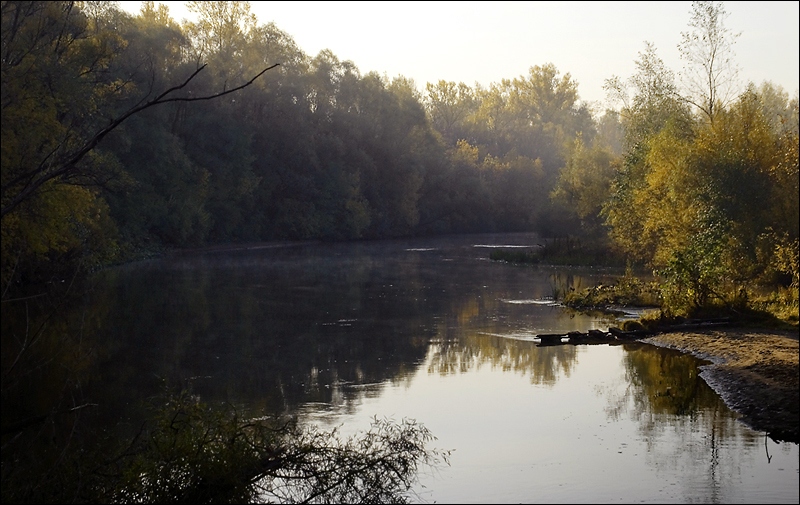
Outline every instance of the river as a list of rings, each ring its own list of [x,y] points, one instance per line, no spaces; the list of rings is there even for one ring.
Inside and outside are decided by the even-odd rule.
[[[94,379],[85,385],[87,397],[95,398],[108,424],[133,414],[140,399],[157,392],[162,380],[191,381],[194,392],[207,402],[227,401],[251,412],[284,412],[327,428],[338,426],[346,434],[366,429],[372,416],[414,419],[434,432],[436,447],[452,451],[450,466],[422,474],[411,499],[416,502],[475,503],[546,502],[580,503],[603,502],[798,503],[798,444],[778,443],[742,424],[698,375],[697,358],[643,344],[538,346],[535,334],[607,328],[619,322],[602,316],[574,314],[552,301],[556,291],[613,281],[618,272],[595,269],[518,266],[488,260],[493,247],[531,247],[540,242],[533,234],[505,234],[340,243],[259,244],[173,255],[110,269],[97,276],[91,302],[94,340],[103,350],[97,354]]]

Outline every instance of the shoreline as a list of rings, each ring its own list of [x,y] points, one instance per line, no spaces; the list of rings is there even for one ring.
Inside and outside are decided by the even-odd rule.
[[[741,421],[753,429],[766,432],[769,437],[776,441],[800,443],[800,395],[798,330],[773,330],[742,328],[728,328],[721,330],[669,332],[640,340],[648,344],[679,350],[711,363],[700,367],[700,375],[731,409],[741,415]]]

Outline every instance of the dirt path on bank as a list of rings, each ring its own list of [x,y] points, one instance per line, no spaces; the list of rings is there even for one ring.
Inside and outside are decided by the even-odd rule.
[[[701,332],[677,332],[660,334],[641,341],[655,345],[682,350],[712,363],[701,367],[701,376],[723,399],[730,408],[742,415],[742,421],[757,430],[767,432],[772,439],[797,443],[800,439],[798,427],[800,423],[800,390],[798,330],[787,331],[742,329],[729,329]]]

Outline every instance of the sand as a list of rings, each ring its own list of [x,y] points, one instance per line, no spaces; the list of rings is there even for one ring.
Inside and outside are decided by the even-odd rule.
[[[755,430],[767,432],[775,441],[800,442],[798,427],[800,423],[799,366],[798,330],[786,331],[725,328],[724,330],[664,333],[642,340],[654,345],[676,349],[689,353],[712,363],[702,366],[701,376],[722,398],[731,409],[742,415],[741,420]]]

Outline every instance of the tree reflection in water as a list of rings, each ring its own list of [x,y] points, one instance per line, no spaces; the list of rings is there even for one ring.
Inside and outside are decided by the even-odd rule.
[[[561,375],[568,377],[576,364],[577,353],[575,345],[562,345],[538,347],[536,343],[522,341],[490,335],[473,333],[456,342],[451,341],[432,344],[429,354],[428,373],[444,375],[458,373],[466,373],[487,365],[497,369],[529,375],[532,384],[553,385]]]
[[[427,378],[442,379],[451,387],[489,372],[521,375],[536,387],[528,398],[492,395],[511,411],[529,402],[535,410],[545,391],[569,394],[578,389],[594,411],[588,414],[567,395],[554,409],[587,416],[580,424],[603,416],[621,426],[634,419],[631,437],[645,440],[649,467],[691,466],[669,475],[688,475],[708,481],[687,489],[687,501],[718,501],[711,490],[725,488],[723,480],[735,478],[736,461],[753,451],[719,449],[730,445],[740,448],[761,442],[754,433],[741,428],[722,402],[697,375],[696,359],[663,349],[625,344],[618,355],[582,345],[538,346],[532,340],[537,333],[589,329],[598,320],[568,314],[559,308],[536,304],[553,292],[553,272],[488,263],[470,246],[458,248],[434,247],[408,249],[400,242],[388,249],[367,244],[327,245],[169,258],[100,272],[93,293],[73,313],[48,323],[54,334],[39,337],[51,352],[71,347],[82,352],[43,362],[36,378],[54,387],[7,388],[13,384],[4,374],[4,423],[9,404],[26,417],[48,412],[64,398],[68,407],[91,400],[95,425],[112,426],[121,419],[135,426],[138,402],[158,392],[163,380],[192,382],[192,390],[206,403],[227,402],[244,411],[311,414],[315,418],[359,416],[366,404],[372,408],[394,390],[425,392],[437,386]],[[597,383],[575,381],[587,370],[582,357],[595,364],[594,381],[618,380],[617,387],[593,390]],[[590,285],[591,277],[560,277],[580,286]],[[600,356],[619,356],[623,363],[595,363]],[[426,423],[439,411],[420,411],[419,421]],[[470,402],[461,418],[480,416]],[[4,373],[13,354],[7,351],[5,338],[3,352]],[[68,380],[61,376],[66,369],[83,372]],[[485,425],[477,436],[486,436],[494,429]],[[447,392],[457,396],[478,393],[461,390]],[[527,465],[535,455],[528,453],[520,456]]]
[[[639,431],[648,444],[648,462],[657,468],[672,467],[687,462],[686,452],[691,453],[689,461],[708,462],[694,467],[703,471],[694,473],[695,478],[702,480],[702,485],[695,485],[693,492],[703,489],[709,502],[718,503],[724,483],[720,481],[734,477],[719,470],[720,465],[730,468],[740,467],[742,451],[720,451],[720,446],[731,445],[753,446],[760,441],[756,432],[742,429],[736,415],[732,414],[722,400],[699,375],[698,360],[674,350],[653,347],[645,344],[625,344],[625,379],[630,382],[623,395],[609,399],[609,416],[616,419],[622,411],[627,411],[627,415],[639,421]],[[710,435],[699,439],[694,435],[702,431]],[[657,443],[660,439],[668,437],[671,443]],[[730,459],[723,463],[720,458]]]

